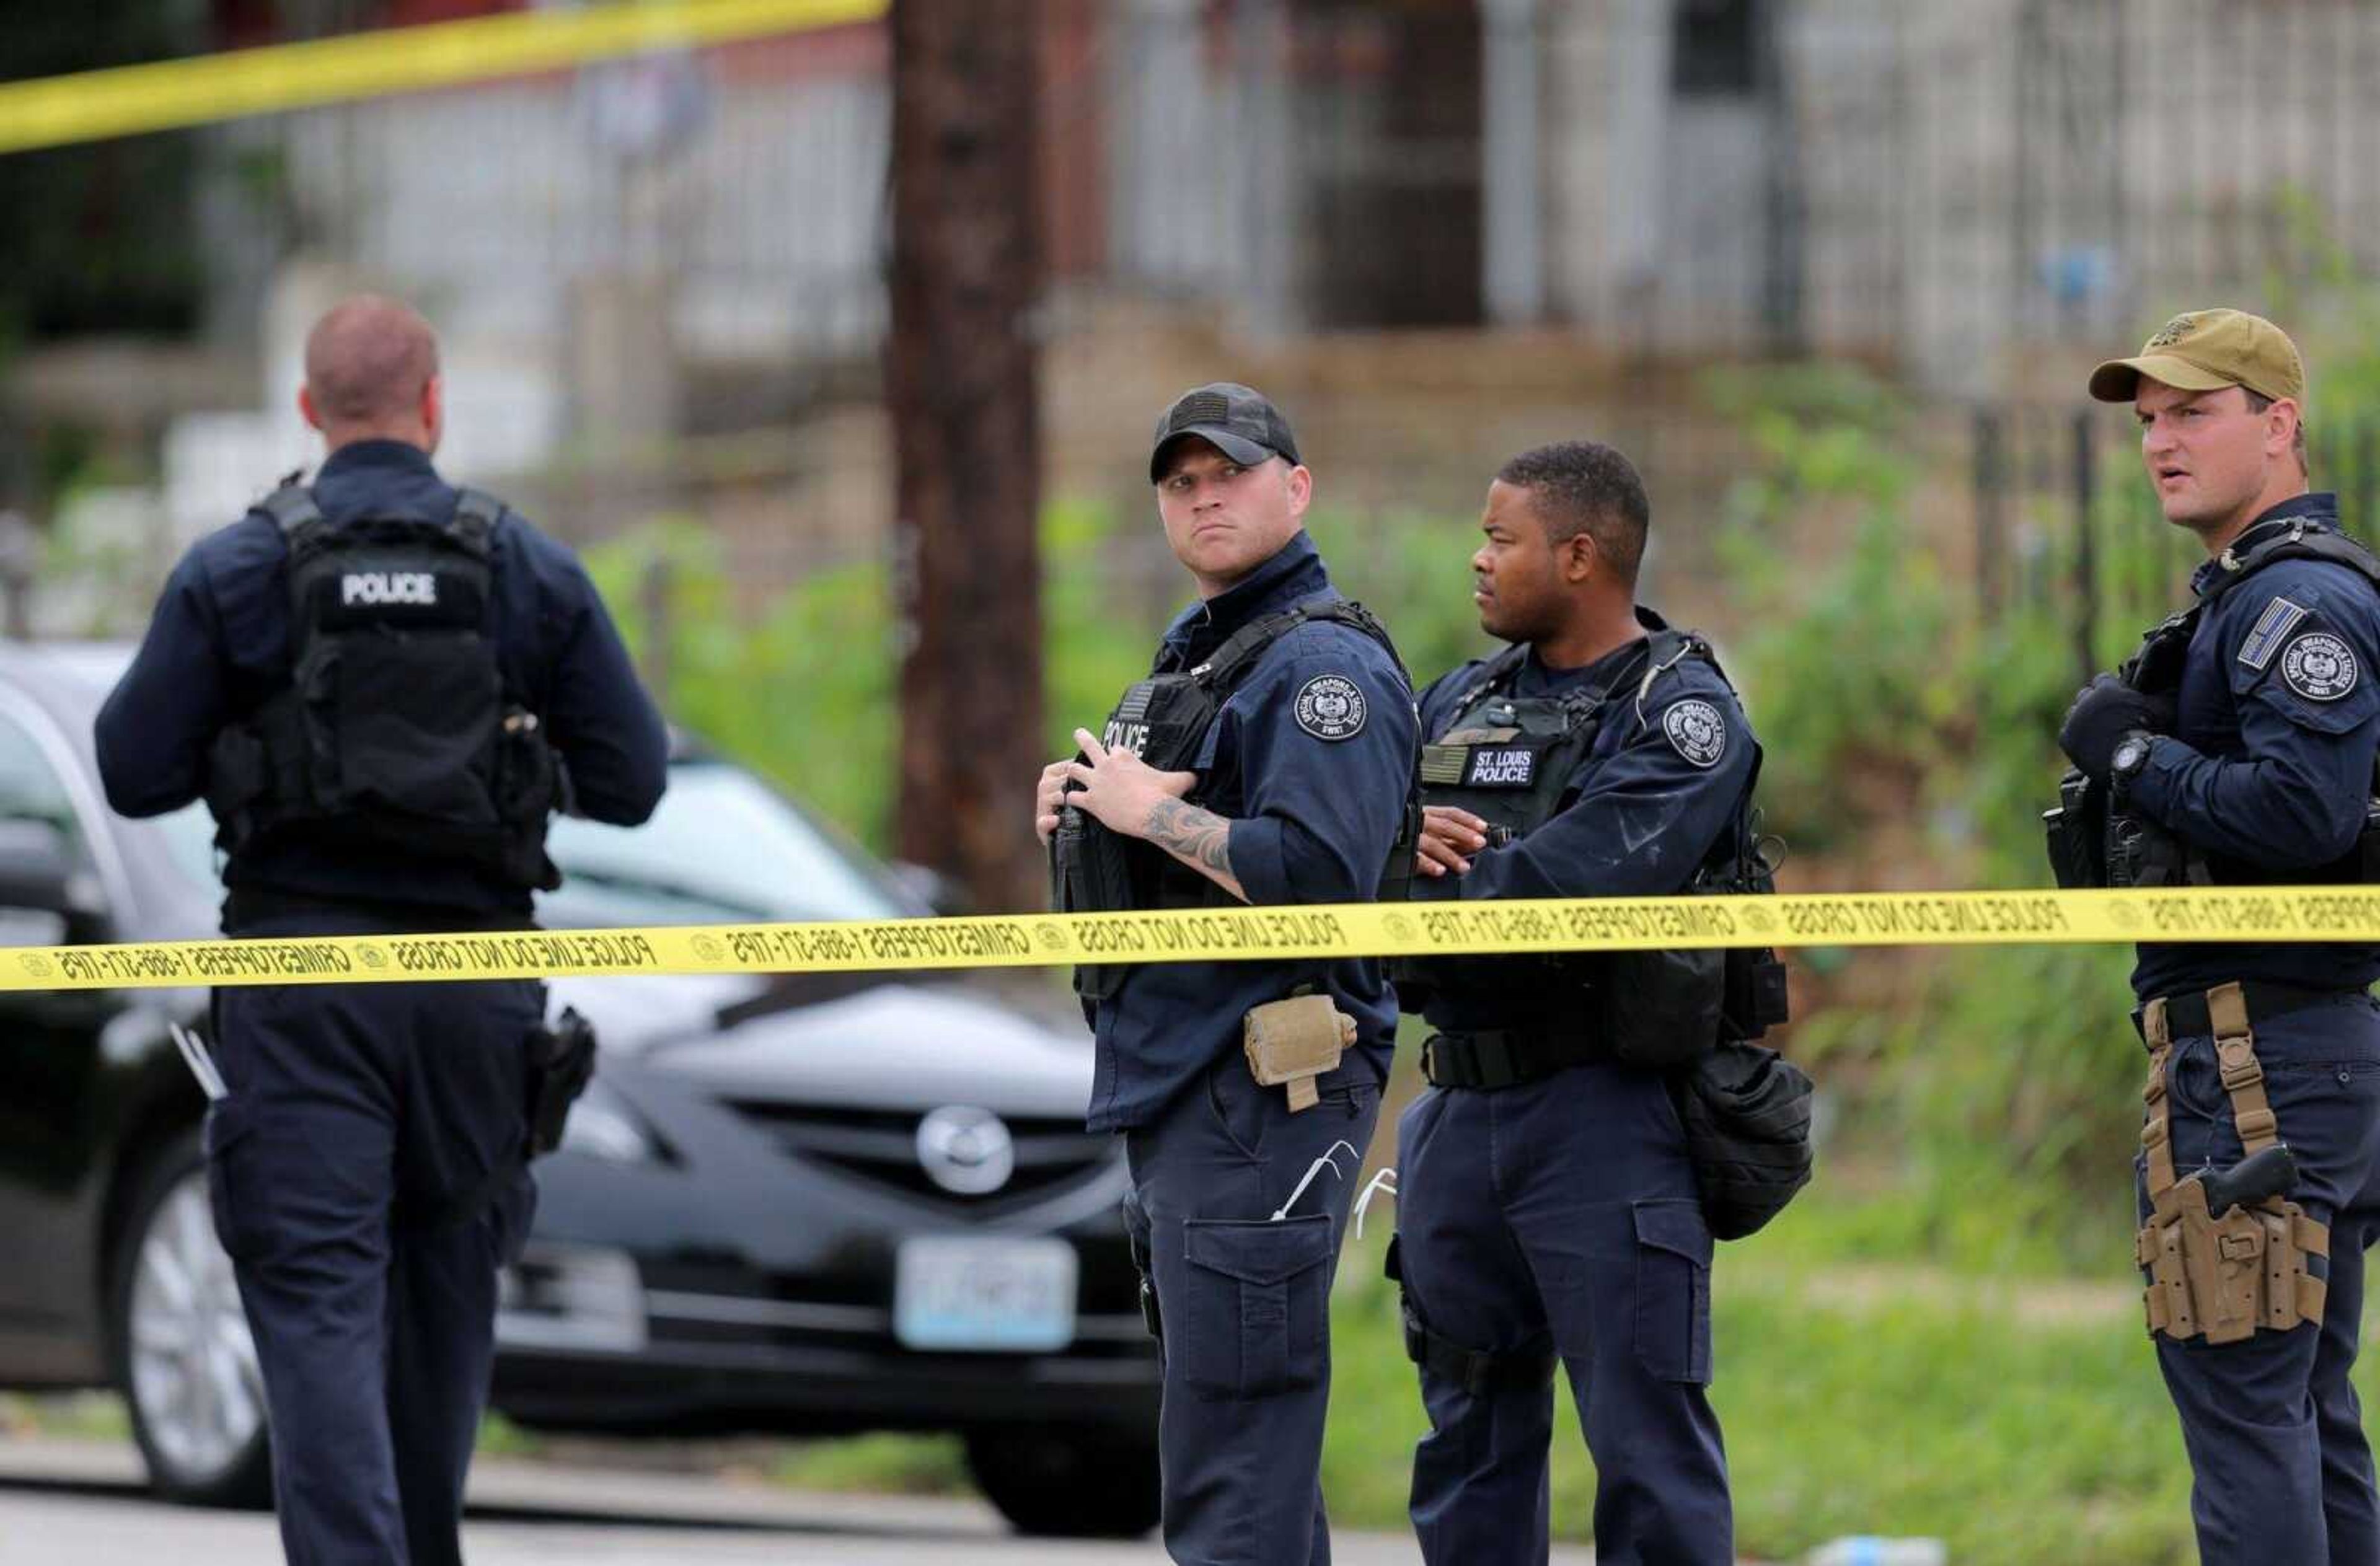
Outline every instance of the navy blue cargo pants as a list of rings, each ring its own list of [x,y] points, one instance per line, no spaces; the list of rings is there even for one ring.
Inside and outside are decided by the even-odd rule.
[[[1704,1390],[1712,1378],[1708,1291],[1713,1242],[1697,1200],[1682,1126],[1660,1076],[1614,1065],[1586,1064],[1498,1091],[1430,1088],[1404,1111],[1399,1125],[1398,1260],[1408,1307],[1433,1336],[1471,1361],[1460,1376],[1437,1354],[1421,1374],[1431,1430],[1416,1448],[1410,1511],[1430,1566],[1542,1563],[1548,1557],[1553,1363],[1565,1366],[1598,1480],[1593,1520],[1597,1560],[1608,1566],[1723,1566],[1733,1560],[1730,1502],[1719,1426]]]
[[[2156,1336],[2155,1352],[2180,1420],[2193,1475],[2192,1511],[2202,1560],[2209,1566],[2252,1562],[2368,1563],[2380,1560],[2380,1504],[2375,1504],[2374,1466],[2350,1378],[2364,1297],[2364,1253],[2380,1234],[2380,1004],[2363,993],[2346,992],[2251,1023],[2279,1138],[2291,1148],[2299,1174],[2289,1197],[2331,1230],[2325,1319],[2220,1345]],[[2207,1164],[2228,1168],[2243,1153],[2210,1036],[2176,1037],[2167,1070],[2171,1143],[2177,1171],[2185,1176]],[[2148,1213],[2145,1171],[2135,1161],[2143,1221]],[[2313,1256],[2309,1269],[2320,1275],[2326,1264]]]
[[[498,1270],[525,1236],[535,1196],[523,1157],[528,1039],[542,1017],[542,988],[526,980],[451,983],[228,988],[217,993],[217,1054],[230,1094],[210,1110],[205,1136],[216,1222],[234,1266],[261,1366],[273,1448],[275,1507],[291,1566],[455,1566],[465,1477],[490,1381]],[[242,934],[319,933],[323,927],[288,921]]]
[[[1164,1368],[1160,1437],[1164,1542],[1172,1559],[1188,1566],[1327,1566],[1331,1555],[1318,1474],[1330,1382],[1329,1302],[1342,1235],[1380,1103],[1371,1066],[1354,1057],[1317,1081],[1320,1102],[1293,1115],[1282,1086],[1260,1087],[1236,1053],[1212,1065],[1151,1123],[1126,1134],[1133,1188],[1124,1211],[1136,1250],[1148,1256],[1160,1317]],[[1272,1220],[1316,1161],[1341,1142],[1334,1173],[1322,1170],[1279,1220]]]

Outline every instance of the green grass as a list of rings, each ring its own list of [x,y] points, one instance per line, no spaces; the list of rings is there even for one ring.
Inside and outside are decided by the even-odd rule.
[[[1715,1281],[1715,1402],[1727,1433],[1741,1549],[1753,1558],[1790,1560],[1831,1537],[1856,1533],[1943,1537],[1960,1566],[2006,1566],[2058,1560],[2150,1566],[2190,1560],[2186,1466],[2151,1354],[2120,1275],[2100,1287],[1998,1286],[1985,1304],[1960,1304],[1960,1281],[1912,1269],[1868,1268],[1846,1275],[1812,1259],[1830,1247],[1798,1244],[1795,1228],[1828,1229],[1852,1216],[1797,1211],[1768,1236],[1721,1249]],[[1356,1526],[1400,1527],[1412,1444],[1427,1428],[1411,1368],[1402,1355],[1392,1292],[1378,1277],[1378,1246],[1351,1244],[1334,1314],[1334,1400],[1324,1479],[1334,1518]],[[1552,1469],[1552,1514],[1558,1537],[1588,1538],[1594,1477],[1565,1389],[1560,1390]]]

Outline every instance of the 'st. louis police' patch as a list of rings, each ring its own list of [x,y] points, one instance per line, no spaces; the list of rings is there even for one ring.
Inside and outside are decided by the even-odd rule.
[[[1723,718],[1712,703],[1697,698],[1682,700],[1670,707],[1663,715],[1663,727],[1669,740],[1682,757],[1695,767],[1707,769],[1716,765],[1724,754],[1727,736]]]
[[[1301,728],[1317,738],[1333,742],[1352,738],[1362,731],[1367,717],[1366,698],[1354,681],[1340,675],[1327,674],[1311,677],[1298,691],[1294,704],[1295,719]]]
[[[2281,654],[2281,669],[2284,681],[2292,691],[2310,700],[2327,703],[2343,698],[2354,688],[2359,672],[2353,652],[2340,637],[2326,632],[2312,631],[2296,637]]]

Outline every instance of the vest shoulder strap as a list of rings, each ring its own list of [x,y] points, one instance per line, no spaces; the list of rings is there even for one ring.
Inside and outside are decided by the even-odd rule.
[[[483,555],[488,552],[493,529],[506,509],[504,501],[478,488],[465,487],[459,491],[457,505],[446,527],[447,533],[473,553]]]
[[[2380,589],[2380,558],[2356,540],[2328,528],[2308,528],[2300,518],[2287,531],[2252,545],[2244,556],[2229,549],[2217,558],[2222,570],[2200,601],[2210,603],[2260,570],[2286,560],[2312,559],[2347,566]]]
[[[281,485],[257,504],[274,522],[286,540],[293,544],[324,523],[324,517],[309,487],[293,480]]]
[[[1478,670],[1472,682],[1459,696],[1451,709],[1458,716],[1481,698],[1511,684],[1525,659],[1528,649],[1525,643],[1512,643],[1489,660]]]
[[[1380,622],[1359,603],[1335,600],[1299,605],[1252,621],[1225,640],[1216,652],[1189,673],[1209,687],[1227,696],[1250,673],[1262,654],[1280,639],[1310,620],[1347,625],[1371,637],[1385,649],[1402,675],[1404,667]]]

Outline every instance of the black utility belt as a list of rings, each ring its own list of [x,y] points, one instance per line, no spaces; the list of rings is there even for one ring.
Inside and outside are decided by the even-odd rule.
[[[2277,1016],[2350,995],[2365,993],[2361,987],[2317,988],[2259,980],[2240,981],[2251,1027]],[[2145,1014],[2149,1005],[2161,999],[2164,1004],[2168,1037],[2176,1039],[2215,1033],[2206,991],[2193,990],[2144,1001],[2130,1014],[2134,1026],[2145,1038]]]
[[[1433,1034],[1422,1047],[1421,1068],[1426,1079],[1437,1087],[1493,1090],[1537,1080],[1576,1065],[1611,1061],[1611,1051],[1600,1037],[1578,1031],[1500,1029]]]

